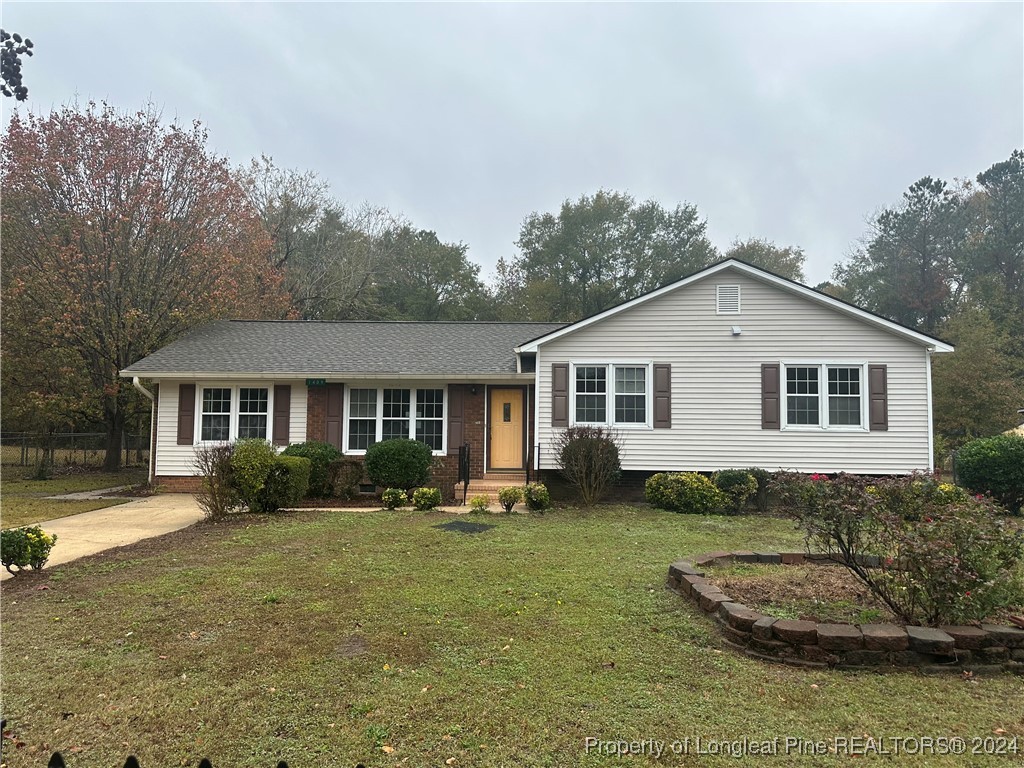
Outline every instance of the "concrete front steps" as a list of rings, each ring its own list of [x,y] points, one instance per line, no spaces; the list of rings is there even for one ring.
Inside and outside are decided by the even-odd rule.
[[[484,477],[470,480],[468,491],[466,495],[467,500],[478,495],[488,495],[495,503],[500,489],[511,486],[526,486],[526,472],[504,472],[502,473],[485,473]],[[460,482],[455,487],[456,498],[461,501],[463,496],[463,486]]]

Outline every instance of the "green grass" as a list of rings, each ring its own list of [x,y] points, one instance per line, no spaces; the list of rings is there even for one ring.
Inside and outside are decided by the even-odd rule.
[[[786,521],[758,518],[696,517],[622,506],[588,513],[560,510],[541,516],[493,515],[494,530],[473,536],[434,529],[452,516],[409,512],[310,512],[218,526],[202,525],[136,551],[51,570],[46,591],[28,583],[3,594],[3,712],[24,750],[7,750],[10,768],[39,763],[29,748],[80,749],[75,761],[91,765],[115,765],[133,751],[145,766],[193,764],[207,754],[217,766],[266,766],[281,758],[293,765],[445,766],[546,766],[690,765],[696,757],[608,757],[584,753],[585,739],[741,739],[989,735],[997,728],[1024,739],[1024,685],[1010,674],[965,682],[962,678],[804,670],[764,664],[725,650],[709,620],[664,586],[668,563],[682,556],[723,549],[799,548],[800,537]],[[928,756],[911,764],[960,765],[962,758]],[[813,758],[778,755],[771,765],[803,764]],[[701,765],[743,765],[732,758],[708,758]]]
[[[16,527],[111,506],[124,502],[117,499],[85,500],[68,501],[47,499],[42,497],[142,483],[146,481],[145,471],[133,470],[116,473],[88,472],[65,474],[46,480],[26,479],[27,470],[14,470],[4,469],[0,484],[0,524],[4,528]]]

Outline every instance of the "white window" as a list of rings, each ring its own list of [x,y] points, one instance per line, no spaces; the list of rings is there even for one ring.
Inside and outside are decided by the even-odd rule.
[[[443,452],[445,432],[445,390],[441,388],[365,388],[353,387],[347,389],[346,436],[346,450],[350,453],[362,453],[371,445],[382,440],[411,437],[425,443],[435,452]]]
[[[865,364],[821,363],[792,363],[784,365],[785,407],[785,426],[794,428],[845,429],[864,429],[866,399],[863,395]]]
[[[271,403],[270,387],[206,387],[200,388],[199,429],[199,442],[225,442],[235,439],[268,439],[269,416]]]
[[[573,423],[578,424],[587,424],[617,426],[645,426],[650,423],[649,412],[650,394],[648,390],[650,381],[649,364],[581,364],[574,365],[573,384]]]

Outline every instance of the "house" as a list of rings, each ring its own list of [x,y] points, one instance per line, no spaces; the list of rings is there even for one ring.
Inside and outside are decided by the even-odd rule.
[[[726,260],[671,284],[575,323],[215,321],[122,370],[122,376],[154,382],[152,476],[155,482],[174,489],[194,489],[196,445],[259,436],[279,445],[321,439],[358,458],[373,441],[409,436],[427,443],[444,462],[442,488],[455,484],[459,446],[469,444],[473,486],[507,484],[556,469],[552,440],[560,430],[575,424],[604,424],[620,434],[622,469],[637,478],[655,471],[759,467],[800,471],[899,474],[932,468],[931,354],[954,351],[950,345],[822,293],[736,260]]]

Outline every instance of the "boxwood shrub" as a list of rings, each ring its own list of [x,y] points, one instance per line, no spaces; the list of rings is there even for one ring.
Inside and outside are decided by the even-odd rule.
[[[708,478],[696,473],[659,473],[649,477],[645,484],[645,496],[648,502],[656,507],[676,512],[695,514],[712,514],[721,512],[729,503],[729,497]]]
[[[282,455],[304,457],[310,460],[309,495],[315,497],[326,497],[332,495],[333,491],[330,474],[330,467],[332,462],[342,457],[342,453],[334,446],[325,442],[309,441],[290,445],[283,451]]]
[[[399,488],[407,491],[413,488],[425,485],[429,481],[432,455],[430,449],[424,442],[408,439],[391,439],[372,444],[365,453],[366,474],[376,486],[388,488]]]
[[[1015,514],[1020,514],[1024,503],[1024,435],[1012,434],[1003,434],[992,437],[976,439],[966,444],[957,452],[956,465],[959,482],[977,495],[990,493],[995,500]]]

